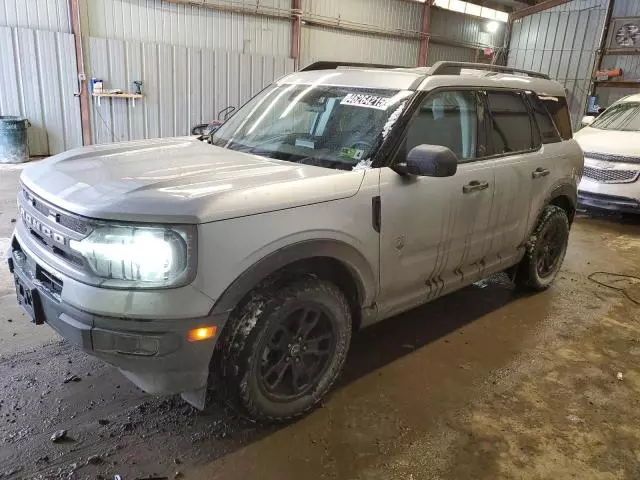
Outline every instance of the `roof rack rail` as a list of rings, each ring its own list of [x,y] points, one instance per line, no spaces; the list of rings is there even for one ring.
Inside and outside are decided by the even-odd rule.
[[[401,66],[369,63],[349,62],[327,61],[317,61],[301,69],[300,71],[325,70],[329,69],[336,69],[340,67],[357,67],[380,68],[385,68],[389,69],[398,68],[409,68],[411,67]]]
[[[462,69],[483,70],[511,74],[520,73],[532,77],[550,80],[549,75],[533,71],[497,65],[477,63],[442,61],[434,63],[430,72],[431,75],[459,75]]]

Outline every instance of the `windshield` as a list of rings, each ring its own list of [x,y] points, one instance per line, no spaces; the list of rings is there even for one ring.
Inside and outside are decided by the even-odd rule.
[[[612,106],[600,115],[590,126],[594,128],[606,130],[633,131],[640,131],[640,102],[624,102]]]
[[[259,94],[247,103],[211,136],[210,143],[222,147],[272,158],[330,168],[348,170],[366,168],[405,106],[407,99],[413,92],[409,91],[370,89],[312,84],[274,84]]]

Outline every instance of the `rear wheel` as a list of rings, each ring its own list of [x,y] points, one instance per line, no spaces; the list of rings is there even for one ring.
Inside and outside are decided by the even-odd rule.
[[[516,284],[538,291],[548,288],[556,277],[560,269],[567,250],[569,231],[569,222],[566,212],[561,208],[550,204],[544,209],[537,226],[527,243],[527,251],[519,266],[516,278]]]
[[[240,411],[250,418],[259,421],[284,421],[301,415],[313,408],[329,390],[340,373],[346,357],[351,335],[351,314],[346,298],[336,286],[323,280],[304,278],[283,286],[266,287],[253,292],[248,302],[232,315],[224,337],[219,340],[224,344],[218,355],[217,368],[223,393]]]

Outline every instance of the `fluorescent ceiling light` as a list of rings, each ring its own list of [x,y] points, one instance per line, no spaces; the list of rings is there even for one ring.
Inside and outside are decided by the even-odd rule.
[[[477,5],[461,0],[434,0],[433,5],[434,6],[449,10],[474,16],[494,20],[501,22],[508,22],[509,17],[508,13]],[[495,32],[499,28],[495,26],[495,30],[487,30],[491,32]],[[425,2],[422,0],[416,0],[422,3]]]
[[[467,3],[466,6],[465,13],[469,15],[472,15],[480,17],[482,8],[481,6],[470,3]]]
[[[499,26],[498,22],[496,21],[488,21],[485,26],[485,30],[490,33],[494,33],[498,30]]]
[[[466,2],[459,0],[450,0],[449,10],[450,9],[459,12],[463,13],[465,12]]]

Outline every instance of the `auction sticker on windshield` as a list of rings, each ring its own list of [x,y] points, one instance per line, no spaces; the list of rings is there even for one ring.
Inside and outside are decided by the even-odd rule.
[[[353,159],[360,160],[364,154],[364,150],[360,149],[352,148],[350,148],[345,147],[341,149],[340,156]]]
[[[345,96],[340,103],[343,105],[349,105],[375,109],[384,110],[388,107],[389,99],[388,97],[382,97],[373,95],[363,94],[358,94],[350,93]]]

